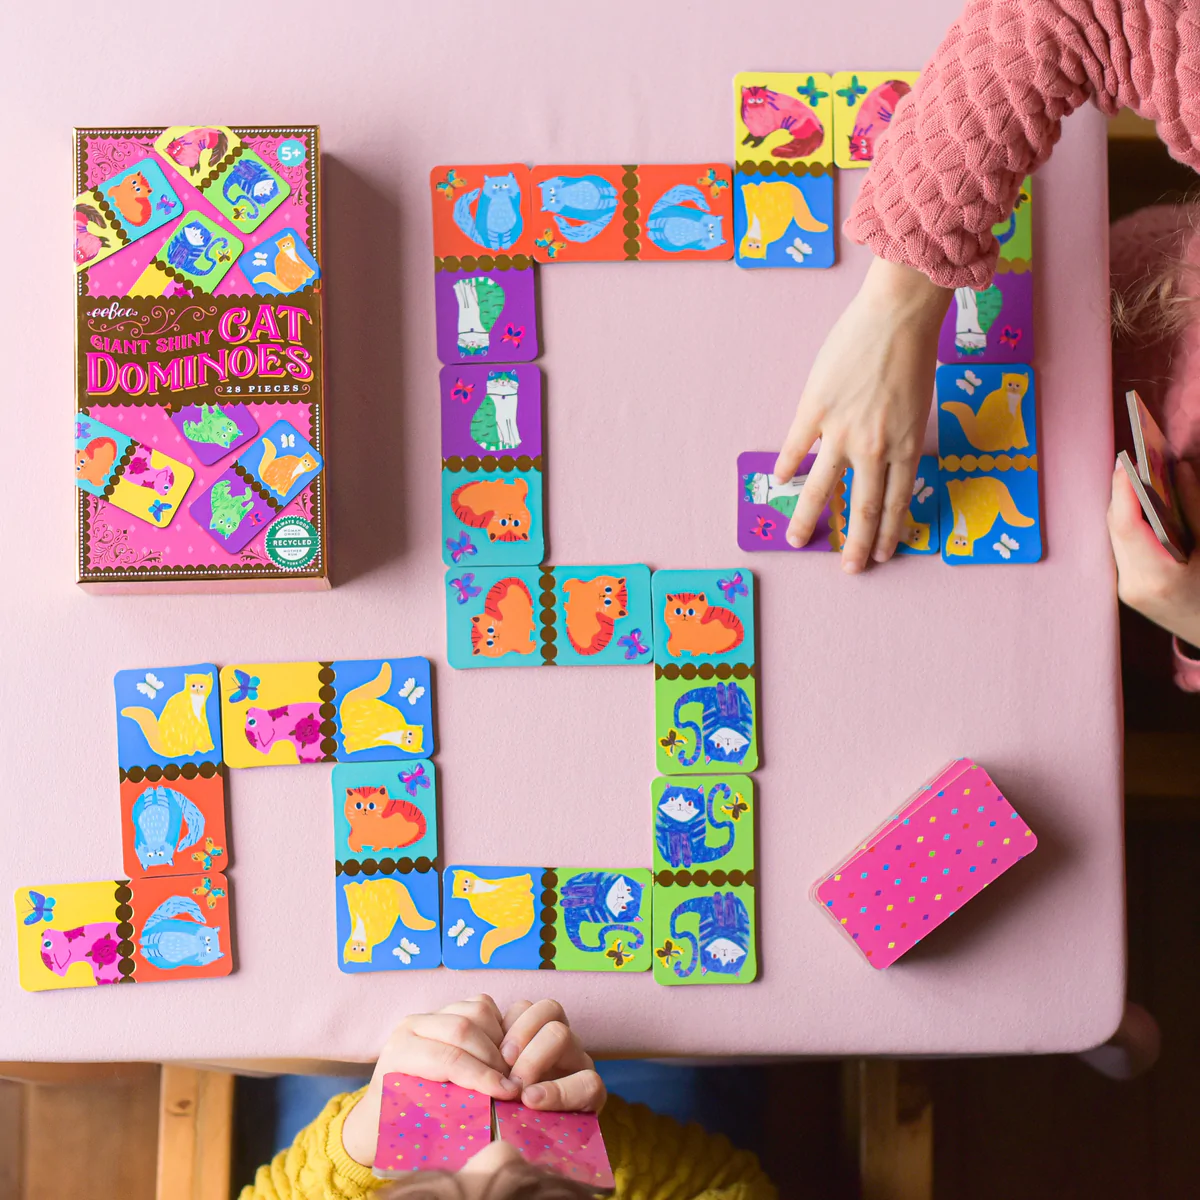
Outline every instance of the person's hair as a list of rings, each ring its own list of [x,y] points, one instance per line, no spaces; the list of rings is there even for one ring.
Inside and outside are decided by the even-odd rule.
[[[374,1200],[469,1200],[522,1200],[594,1200],[595,1190],[580,1183],[523,1162],[512,1162],[504,1165],[492,1176],[457,1174],[439,1171],[420,1171],[372,1194]],[[465,1188],[462,1182],[467,1179],[483,1181],[483,1191]]]
[[[1200,290],[1200,266],[1185,259],[1182,252],[1188,237],[1200,230],[1200,208],[1194,199],[1187,207],[1191,229],[1185,233],[1171,234],[1171,240],[1176,244],[1163,256],[1165,264],[1155,271],[1146,273],[1123,290],[1112,288],[1110,310],[1113,335],[1139,346],[1176,338],[1195,318]]]

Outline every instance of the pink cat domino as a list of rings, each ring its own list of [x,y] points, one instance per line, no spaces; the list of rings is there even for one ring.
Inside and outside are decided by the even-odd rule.
[[[966,758],[951,762],[865,840],[840,866],[813,885],[810,894],[876,970],[888,967],[1008,869],[1036,848],[1038,840],[983,768]]]

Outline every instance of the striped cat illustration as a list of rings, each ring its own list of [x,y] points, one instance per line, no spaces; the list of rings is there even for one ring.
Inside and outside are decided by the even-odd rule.
[[[709,604],[705,593],[678,593],[665,596],[664,621],[668,631],[667,653],[674,657],[711,655],[729,652],[741,644],[744,637],[744,630],[741,620],[730,609]]]
[[[692,733],[694,744],[691,753],[679,748],[678,761],[681,766],[689,767],[695,764],[703,753],[704,763],[742,763],[754,740],[754,711],[749,697],[736,681],[691,688],[676,699],[673,711],[673,720],[678,729]],[[692,704],[701,704],[702,715],[699,722],[681,719],[682,710]]]
[[[716,892],[711,895],[692,898],[677,906],[670,917],[670,936],[691,948],[690,960],[686,965],[679,961],[673,963],[674,974],[681,978],[691,977],[698,964],[702,975],[710,971],[724,975],[738,975],[748,954],[751,932],[749,914],[744,902],[733,892]],[[696,913],[699,917],[699,937],[678,927],[680,917]]]
[[[614,872],[592,871],[576,875],[563,884],[559,891],[559,902],[567,935],[573,946],[584,952],[602,952],[606,950],[608,934],[618,932],[628,935],[626,948],[631,951],[639,948],[644,942],[644,934],[628,922],[640,922],[643,885],[626,875]],[[585,941],[582,928],[585,924],[602,926],[595,934],[595,942]]]
[[[714,862],[725,856],[733,848],[735,837],[733,822],[718,820],[714,813],[714,803],[717,798],[728,800],[733,793],[726,783],[717,783],[710,788],[706,799],[704,787],[673,785],[665,790],[657,805],[655,816],[655,841],[659,854],[673,868],[689,868],[696,864]],[[707,844],[708,829],[726,831],[724,841],[717,845]]]
[[[482,449],[495,453],[514,450],[522,441],[517,427],[518,385],[517,373],[512,370],[496,370],[488,373],[485,396],[472,417],[470,425],[470,436]]]

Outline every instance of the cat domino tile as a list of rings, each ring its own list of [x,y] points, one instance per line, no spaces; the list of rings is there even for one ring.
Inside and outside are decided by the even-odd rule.
[[[815,882],[809,894],[874,969],[887,968],[1007,870],[1037,848],[1037,838],[981,766],[964,757],[947,765],[828,875]]]
[[[451,969],[549,969],[630,973],[650,969],[651,921],[651,872],[643,868],[612,870],[595,869],[450,865],[445,868],[443,880],[442,951],[444,964]]]
[[[652,577],[655,676],[656,744],[658,770],[665,775],[726,771],[749,773],[757,767],[756,651],[754,617],[754,578],[749,571],[731,569],[724,571],[657,570]]]
[[[435,968],[441,964],[440,887],[436,865],[438,849],[436,768],[430,760],[405,762],[339,764],[333,768],[332,779],[335,842],[336,918],[339,969],[346,973]]]

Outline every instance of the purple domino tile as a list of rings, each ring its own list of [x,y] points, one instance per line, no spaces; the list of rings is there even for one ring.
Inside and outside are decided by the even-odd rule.
[[[172,422],[188,444],[198,461],[207,466],[214,464],[257,435],[260,428],[243,404],[224,405],[194,404],[185,407],[171,415]]]
[[[190,516],[222,549],[231,554],[237,554],[259,533],[263,531],[277,512],[231,466],[189,508]]]
[[[830,551],[835,517],[828,505],[823,509],[808,543],[802,548],[793,547],[786,541],[786,531],[796,504],[796,498],[816,457],[810,454],[802,462],[793,480],[781,487],[774,483],[772,474],[777,455],[773,452],[743,452],[738,458],[737,540],[740,548],[749,552],[778,551]]]
[[[542,454],[542,378],[540,368],[534,365],[503,365],[472,364],[444,367],[440,373],[442,412],[442,458],[493,455],[504,455],[536,457]]]
[[[980,293],[966,288],[956,289],[953,301],[941,328],[938,346],[938,360],[945,364],[994,363],[1030,363],[1034,348],[1033,309],[1033,271],[995,274],[993,286]]]
[[[537,329],[534,270],[531,266],[523,269],[460,271],[437,271],[434,276],[437,353],[443,364],[530,362],[539,356]]]

